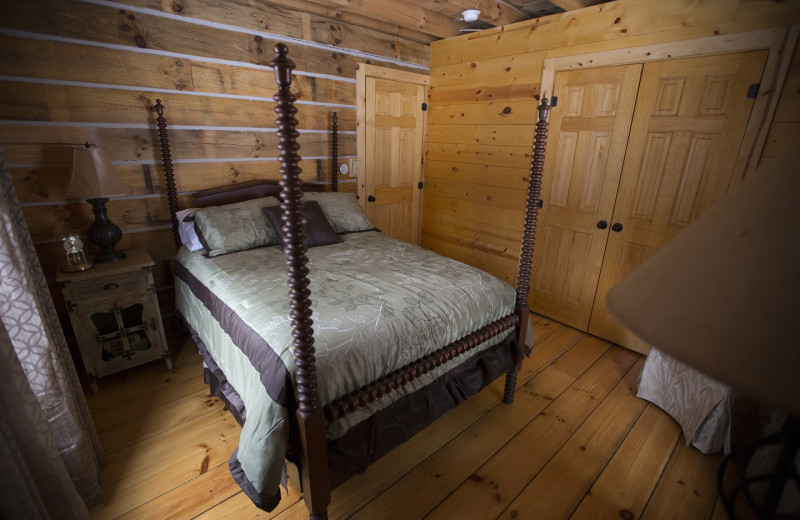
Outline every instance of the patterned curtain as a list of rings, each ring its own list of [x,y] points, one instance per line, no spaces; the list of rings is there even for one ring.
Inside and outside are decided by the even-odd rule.
[[[0,517],[33,519],[58,518],[88,518],[88,508],[102,501],[99,479],[103,455],[50,294],[19,204],[2,148],[0,148],[0,469],[3,483],[0,487]]]

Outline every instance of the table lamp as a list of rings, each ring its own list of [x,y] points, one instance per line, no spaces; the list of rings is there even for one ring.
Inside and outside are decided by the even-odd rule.
[[[607,298],[610,310],[619,321],[653,346],[748,397],[786,412],[787,418],[780,433],[762,441],[762,445],[773,443],[773,450],[780,453],[767,475],[755,476],[748,473],[746,462],[742,466],[744,480],[729,495],[722,489],[722,498],[733,517],[734,501],[739,511],[746,505],[757,518],[799,518],[800,482],[798,478],[800,432],[800,264],[800,154],[794,150],[791,156],[766,158],[766,166],[754,172],[610,291]],[[759,446],[745,447],[749,457],[755,456]],[[728,461],[720,470],[720,483],[723,476]]]
[[[93,258],[96,263],[114,262],[126,258],[125,253],[115,250],[115,244],[121,239],[122,233],[119,227],[108,219],[105,205],[109,197],[123,195],[129,193],[129,189],[115,172],[114,168],[100,148],[87,144],[83,146],[74,147],[72,171],[66,193],[68,198],[84,198],[91,204],[95,219],[87,232],[87,236],[91,242],[100,248],[101,252]]]

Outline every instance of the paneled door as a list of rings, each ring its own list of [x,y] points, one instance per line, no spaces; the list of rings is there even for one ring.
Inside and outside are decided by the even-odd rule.
[[[760,82],[767,51],[752,52],[651,62],[644,67],[613,216],[588,330],[591,333],[640,352],[649,353],[650,346],[619,324],[608,312],[605,295],[612,287],[725,194],[734,180],[732,172],[754,101],[748,94],[750,85]]]
[[[579,71],[567,71],[556,73],[554,91],[558,96],[558,105],[551,113],[549,148],[554,159],[545,163],[542,190],[542,206],[535,250],[533,282],[529,299],[533,311],[582,330],[588,327],[611,220],[642,68],[640,64]]]
[[[423,104],[426,100],[426,85],[415,81],[405,81],[401,79],[366,76],[366,97],[365,166],[363,174],[363,194],[366,198],[365,211],[372,223],[388,235],[415,244],[419,244],[421,224],[421,192],[424,133],[424,117]]]

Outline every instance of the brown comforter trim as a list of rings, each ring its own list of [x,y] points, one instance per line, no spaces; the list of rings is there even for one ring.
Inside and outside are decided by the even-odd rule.
[[[245,354],[259,374],[260,379],[270,398],[277,403],[291,410],[295,410],[295,404],[291,376],[282,360],[267,342],[246,323],[226,304],[207,287],[198,280],[185,266],[176,262],[175,275],[186,284],[192,292],[206,307],[239,349]]]

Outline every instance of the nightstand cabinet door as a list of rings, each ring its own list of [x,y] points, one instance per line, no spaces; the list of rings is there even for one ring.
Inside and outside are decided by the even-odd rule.
[[[104,376],[163,357],[171,370],[171,363],[162,324],[151,271],[152,261],[145,251],[139,250],[127,251],[128,259],[110,264],[99,264],[87,271],[80,273],[59,273],[57,279],[62,289],[83,362],[93,391],[97,392],[96,378]]]
[[[128,294],[111,301],[89,301],[73,307],[72,313],[82,336],[82,342],[86,348],[88,358],[92,365],[91,372],[98,378],[143,363],[164,357],[161,339],[160,321],[152,298],[143,298],[139,295]]]

